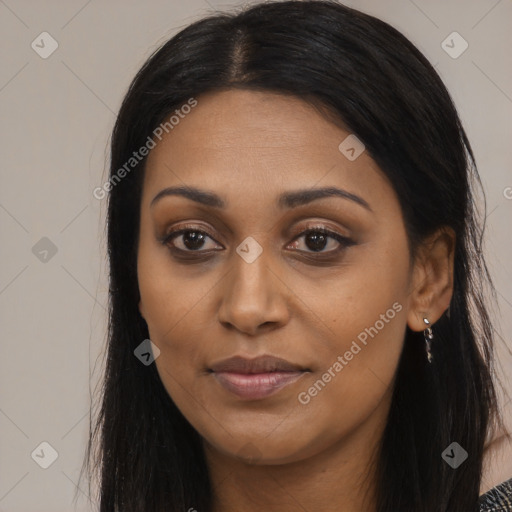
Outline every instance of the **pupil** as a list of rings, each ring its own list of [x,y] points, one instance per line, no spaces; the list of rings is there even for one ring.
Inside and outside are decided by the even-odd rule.
[[[191,231],[185,233],[184,238],[184,243],[187,248],[191,250],[195,250],[200,248],[204,242],[204,235],[200,233]]]
[[[326,236],[323,234],[313,233],[309,233],[311,234],[306,235],[306,244],[308,248],[314,251],[319,251],[325,248],[326,242]]]

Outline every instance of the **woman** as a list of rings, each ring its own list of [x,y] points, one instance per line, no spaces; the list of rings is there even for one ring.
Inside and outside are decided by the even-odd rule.
[[[192,24],[163,45],[138,72],[122,104],[112,138],[110,179],[98,193],[109,192],[108,227],[111,302],[108,355],[100,412],[88,446],[99,466],[101,511],[315,511],[488,511],[493,493],[479,497],[486,436],[502,426],[493,381],[493,333],[484,301],[484,286],[492,287],[480,247],[482,230],[472,201],[477,175],[471,148],[446,88],[428,61],[404,36],[380,20],[327,0],[258,4],[238,14],[218,14]],[[511,482],[494,491],[504,508]]]

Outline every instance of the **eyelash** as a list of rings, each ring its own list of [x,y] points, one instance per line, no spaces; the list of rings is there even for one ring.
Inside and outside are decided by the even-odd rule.
[[[321,251],[317,252],[313,251],[305,251],[299,250],[298,252],[306,254],[309,257],[320,258],[327,255],[331,256],[336,255],[356,242],[338,233],[330,230],[322,226],[309,226],[292,239],[292,243],[304,236],[313,233],[318,233],[323,234],[339,242],[340,246],[329,251]],[[171,241],[183,234],[189,232],[193,232],[205,235],[217,243],[218,243],[211,234],[204,230],[191,225],[186,225],[166,235],[160,240],[162,244],[168,246],[169,249],[176,254],[182,255],[207,254],[219,249],[202,251],[202,250],[193,251],[180,249],[170,244]]]

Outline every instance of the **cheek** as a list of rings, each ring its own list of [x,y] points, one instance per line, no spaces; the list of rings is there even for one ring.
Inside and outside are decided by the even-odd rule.
[[[406,238],[397,237],[389,247],[380,248],[378,252],[369,247],[360,257],[357,264],[352,265],[330,286],[315,294],[317,298],[314,309],[322,320],[322,331],[327,335],[315,337],[311,347],[320,363],[318,368],[302,386],[299,401],[308,409],[314,425],[331,425],[333,429],[349,428],[350,424],[360,421],[375,409],[389,389],[394,377],[403,345],[406,327],[409,274],[409,258]]]
[[[151,246],[148,240],[141,239],[141,244],[139,248],[137,268],[139,288],[141,300],[141,312],[147,324],[150,339],[160,350],[160,354],[155,363],[163,383],[169,393],[173,395],[178,392],[181,386],[190,387],[188,380],[192,378],[187,369],[198,365],[201,343],[199,336],[201,332],[207,332],[210,327],[205,324],[209,318],[202,309],[204,302],[207,286],[198,287],[192,282],[176,275],[177,267],[171,265],[170,258],[166,251]]]
[[[321,355],[322,364],[302,385],[297,397],[298,402],[303,405],[315,426],[324,425],[332,432],[340,432],[362,421],[372,413],[390,389],[396,370],[402,348],[405,333],[406,317],[405,310],[401,303],[396,302],[375,309],[374,315],[371,308],[356,319],[347,317],[346,325],[336,330],[337,339]]]
[[[210,317],[204,309],[204,298],[194,293],[180,293],[181,290],[190,290],[189,287],[176,286],[176,279],[173,283],[173,293],[155,294],[152,300],[153,309],[148,325],[150,339],[160,348],[160,355],[155,361],[158,373],[165,389],[176,405],[195,427],[196,421],[192,418],[203,415],[209,417],[206,410],[207,401],[203,384],[206,376],[204,372],[205,362],[205,344],[210,344],[207,333],[212,331]],[[156,301],[157,296],[162,298]]]
[[[379,365],[384,354],[389,353],[392,361],[397,358],[405,334],[407,304],[409,291],[409,255],[405,233],[400,232],[394,237],[387,237],[362,246],[348,258],[344,267],[316,283],[311,279],[295,280],[294,295],[301,297],[306,297],[305,302],[310,310],[310,314],[305,314],[303,322],[308,324],[310,330],[316,329],[326,335],[311,338],[312,348],[326,366],[338,356],[352,349],[354,341],[360,345],[361,351],[356,347],[352,350],[358,354],[352,358],[362,361],[367,365]],[[384,359],[389,362],[389,356]]]
[[[157,241],[152,240],[146,228],[141,235],[137,264],[138,283],[141,300],[141,312],[148,325],[153,341],[163,343],[168,337],[172,337],[173,332],[180,323],[187,321],[187,317],[201,301],[209,288],[200,281],[202,286],[197,286],[197,282],[202,278],[191,275],[187,280],[183,276],[184,272],[176,265],[172,263],[168,250]]]
[[[161,353],[156,362],[164,383],[172,382],[172,375],[180,381],[195,377],[188,369],[195,368],[198,372],[204,362],[202,357],[208,332],[212,331],[211,318],[211,313],[206,313],[205,306],[207,299],[205,292],[206,287],[198,287],[176,278],[162,277],[155,279],[154,275],[161,275],[157,271],[146,279],[140,279],[140,291],[150,338],[159,347]],[[186,387],[191,387],[187,381]]]

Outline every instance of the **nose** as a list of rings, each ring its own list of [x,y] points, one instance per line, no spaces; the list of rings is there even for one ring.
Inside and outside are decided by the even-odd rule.
[[[234,329],[249,335],[254,335],[281,327],[287,323],[289,318],[289,312],[287,304],[287,296],[291,293],[279,276],[277,269],[272,269],[263,254],[253,262],[248,263],[237,255],[234,256],[235,262],[223,281],[222,300],[218,313],[219,322],[228,329]]]

